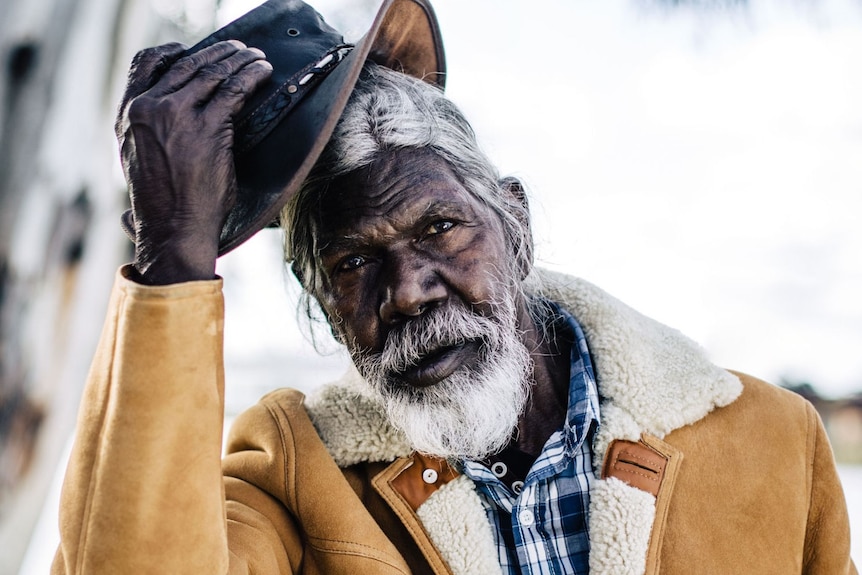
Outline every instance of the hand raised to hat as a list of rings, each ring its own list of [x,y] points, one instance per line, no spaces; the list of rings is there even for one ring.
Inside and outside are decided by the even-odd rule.
[[[133,61],[115,128],[120,147],[122,164],[128,182],[134,220],[135,257],[133,263],[143,283],[156,285],[214,278],[220,231],[226,216],[235,201],[237,187],[232,147],[234,140],[233,118],[258,85],[269,77],[272,69],[262,52],[236,41],[218,42],[191,55],[179,58],[185,48],[179,44],[168,44],[139,52]]]

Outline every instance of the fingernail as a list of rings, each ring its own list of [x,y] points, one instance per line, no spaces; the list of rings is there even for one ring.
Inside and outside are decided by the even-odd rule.
[[[227,42],[233,45],[239,49],[243,49],[247,47],[246,44],[238,40],[232,39],[231,40],[227,40]]]
[[[266,56],[264,52],[257,48],[253,47],[248,49],[250,50],[250,51],[256,54],[261,58],[266,58]]]

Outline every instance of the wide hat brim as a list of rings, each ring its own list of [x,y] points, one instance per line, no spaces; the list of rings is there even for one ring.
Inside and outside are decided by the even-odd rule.
[[[283,207],[298,190],[326,145],[344,109],[365,61],[369,59],[386,66],[443,87],[445,82],[445,58],[437,20],[432,8],[426,0],[385,0],[367,33],[356,43],[354,48],[311,89],[261,140],[242,153],[236,153],[236,169],[239,188],[236,203],[226,218],[219,241],[219,256],[227,253],[276,220]],[[238,30],[243,36],[244,28],[233,23],[213,34],[190,51],[222,39]],[[251,46],[257,46],[253,32],[251,37],[233,37]],[[268,55],[279,47],[260,46]],[[280,2],[296,3],[296,0],[276,0]],[[323,27],[335,32],[320,20]]]

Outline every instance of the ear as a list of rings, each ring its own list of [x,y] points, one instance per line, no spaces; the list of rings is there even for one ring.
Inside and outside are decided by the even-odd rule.
[[[521,280],[525,279],[532,269],[534,261],[533,256],[533,241],[530,220],[529,201],[523,185],[516,177],[505,177],[497,183],[507,196],[507,203],[510,212],[519,223],[522,229],[523,244],[511,246],[514,256],[517,260],[521,276]]]

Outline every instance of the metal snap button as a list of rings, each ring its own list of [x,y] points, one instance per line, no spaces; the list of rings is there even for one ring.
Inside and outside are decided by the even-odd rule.
[[[491,467],[491,471],[497,478],[501,478],[505,476],[508,470],[506,464],[502,462],[495,462]]]

